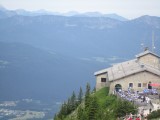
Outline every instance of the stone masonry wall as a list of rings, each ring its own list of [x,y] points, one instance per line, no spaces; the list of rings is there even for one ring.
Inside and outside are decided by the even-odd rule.
[[[122,90],[128,90],[129,84],[129,83],[133,83],[133,87],[134,91],[141,91],[145,88],[148,88],[148,84],[149,82],[154,83],[160,83],[160,76],[158,76],[154,74],[147,72],[142,72],[135,74],[127,77],[116,80],[112,82],[111,81],[110,88],[110,93],[112,93],[114,91],[115,87],[116,84],[120,84],[122,86]],[[141,83],[141,87],[138,87],[138,83]]]

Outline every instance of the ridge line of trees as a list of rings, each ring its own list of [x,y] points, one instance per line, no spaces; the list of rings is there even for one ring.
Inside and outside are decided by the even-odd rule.
[[[77,119],[80,120],[92,120],[90,119],[94,120],[96,111],[97,111],[98,106],[97,102],[97,98],[95,97],[91,97],[91,90],[90,90],[91,88],[89,83],[87,83],[86,88],[85,95],[83,95],[83,91],[81,87],[80,87],[78,96],[77,97],[74,91],[73,91],[72,95],[68,99],[68,100],[64,102],[61,106],[60,111],[59,110],[58,114],[56,114],[55,113],[54,120],[64,120],[67,116],[68,115],[72,113],[73,111],[77,109],[78,113],[77,111]],[[81,104],[84,100],[84,107],[81,106]],[[95,88],[94,88],[92,92],[95,92]],[[83,109],[84,108],[86,109]]]
[[[114,95],[108,95],[109,88],[106,88],[99,92],[99,91],[95,93],[95,88],[91,93],[91,89],[89,83],[87,83],[86,88],[85,94],[83,96],[83,92],[81,86],[80,88],[78,96],[77,97],[75,93],[73,90],[72,96],[68,98],[68,100],[63,103],[58,114],[55,114],[54,119],[55,120],[114,120],[121,117],[124,117],[125,115],[130,113],[135,114],[137,113],[137,107],[133,104],[127,101],[126,101],[119,99]]]

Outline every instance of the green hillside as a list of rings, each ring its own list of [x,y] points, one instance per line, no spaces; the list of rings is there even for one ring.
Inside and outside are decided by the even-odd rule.
[[[61,115],[64,113],[62,111],[61,113],[62,107],[59,113],[56,115],[54,119],[57,120],[115,120],[119,117],[122,117],[130,113],[134,114],[137,113],[137,107],[135,106],[130,102],[122,100],[113,95],[109,95],[109,88],[106,87],[96,92],[90,93],[90,88],[88,92],[87,87],[86,88],[85,96],[83,100],[73,111],[68,114]]]

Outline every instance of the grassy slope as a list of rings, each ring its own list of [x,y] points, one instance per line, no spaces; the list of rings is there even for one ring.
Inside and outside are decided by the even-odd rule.
[[[109,91],[109,88],[105,87],[106,88],[103,88],[100,90],[96,92],[91,95],[92,97],[95,96],[97,98],[98,104],[101,109],[109,111],[110,116],[107,117],[114,116],[114,113],[111,111],[114,109],[116,102],[116,97],[114,96],[108,95]],[[75,120],[76,120],[77,109],[73,112],[68,116],[67,116],[65,120],[71,120],[71,118]],[[84,102],[80,105],[83,107],[84,107]],[[116,118],[111,118],[114,119]]]
[[[102,89],[98,91],[94,94],[93,95],[98,98],[98,104],[101,106],[103,106],[105,103],[107,99],[109,91],[109,88],[105,87],[106,88],[102,88]]]

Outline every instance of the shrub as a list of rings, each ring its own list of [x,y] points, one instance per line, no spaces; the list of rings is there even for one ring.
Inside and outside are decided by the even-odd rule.
[[[149,120],[153,119],[160,118],[160,109],[159,109],[156,111],[150,112],[152,113],[148,115],[147,118]]]

